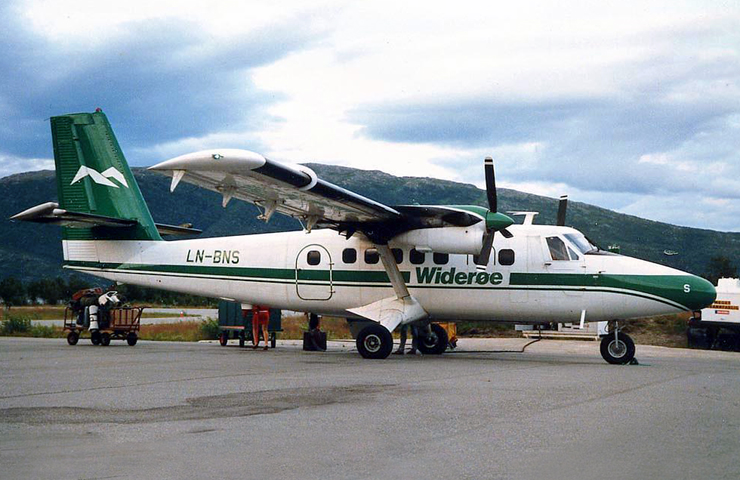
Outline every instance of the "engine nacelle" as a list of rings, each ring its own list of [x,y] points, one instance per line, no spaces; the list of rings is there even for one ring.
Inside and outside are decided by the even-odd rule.
[[[429,250],[441,253],[478,255],[482,248],[482,244],[485,228],[482,222],[466,227],[443,227],[411,230],[398,235],[392,239],[390,243],[407,245],[420,250]]]

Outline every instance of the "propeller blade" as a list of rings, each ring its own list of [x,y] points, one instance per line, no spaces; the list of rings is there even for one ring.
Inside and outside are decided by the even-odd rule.
[[[565,226],[566,215],[568,199],[568,195],[562,195],[560,198],[557,216],[557,220],[556,225],[559,226]]]
[[[482,271],[486,269],[489,261],[492,249],[492,246],[495,234],[494,230],[487,232],[483,238],[483,245],[480,254],[474,258],[476,265],[476,270]]]
[[[509,231],[506,229],[501,229],[500,231],[504,237],[508,239],[513,237],[513,234]]]
[[[490,211],[496,213],[497,211],[497,199],[495,179],[493,159],[490,157],[486,157],[484,161],[484,165],[486,185],[486,190]]]

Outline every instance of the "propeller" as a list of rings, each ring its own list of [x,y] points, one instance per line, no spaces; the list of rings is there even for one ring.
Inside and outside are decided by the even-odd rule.
[[[489,207],[489,212],[487,212],[485,222],[486,231],[482,240],[482,248],[480,254],[474,257],[477,270],[485,270],[491,255],[492,247],[496,231],[500,231],[505,238],[511,238],[512,234],[505,228],[513,223],[510,217],[497,212],[498,206],[493,158],[487,156],[484,161],[484,168],[486,184],[486,190]]]
[[[556,226],[565,226],[566,215],[568,200],[568,195],[561,195],[559,202]]]

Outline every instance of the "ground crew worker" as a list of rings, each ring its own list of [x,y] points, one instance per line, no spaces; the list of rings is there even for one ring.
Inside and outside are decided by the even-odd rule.
[[[412,346],[408,353],[415,356],[417,348],[417,342],[418,330],[416,326],[411,325],[407,324],[403,324],[400,329],[400,344],[398,349],[393,354],[402,355],[405,353],[405,346],[406,344],[408,331],[410,326],[412,337]]]
[[[268,327],[270,316],[269,309],[255,305],[253,308],[252,326],[253,338],[253,349],[257,348],[259,344],[259,334],[261,328],[265,344],[263,350],[268,350]]]

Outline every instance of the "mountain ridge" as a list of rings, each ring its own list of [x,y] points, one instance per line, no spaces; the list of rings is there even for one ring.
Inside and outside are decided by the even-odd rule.
[[[571,201],[568,207],[567,224],[580,230],[603,247],[613,244],[621,245],[621,253],[699,274],[704,272],[711,256],[726,256],[736,263],[740,256],[740,233],[677,226],[616,212],[597,206]],[[7,221],[8,217],[28,208],[57,198],[54,172],[49,169],[10,175],[0,179],[0,214],[3,227],[0,231],[0,278],[14,276],[24,281],[60,275],[65,276],[70,272],[61,269],[62,258],[60,229],[54,226]],[[142,168],[132,168],[134,174],[156,222],[171,224],[191,223],[204,231],[203,237],[273,232],[301,229],[298,221],[282,215],[275,215],[267,225],[256,219],[259,212],[255,206],[234,200],[224,209],[218,194],[184,183],[180,184],[174,194],[169,193],[169,178]],[[378,170],[363,170],[340,166],[307,163],[321,178],[387,205],[432,204],[469,204],[486,205],[486,192],[473,185],[425,177],[397,177]],[[556,199],[499,187],[499,211],[537,211],[536,224],[554,224],[558,203]],[[666,249],[680,253],[670,257],[663,254]]]

